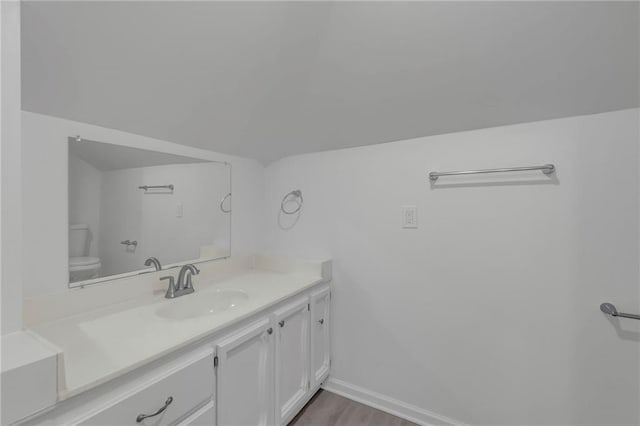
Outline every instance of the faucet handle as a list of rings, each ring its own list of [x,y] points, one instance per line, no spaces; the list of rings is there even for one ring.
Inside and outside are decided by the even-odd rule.
[[[169,280],[169,285],[166,294],[165,293],[165,298],[174,298],[175,296],[175,280],[173,276],[163,276],[165,277],[160,277],[160,280]]]

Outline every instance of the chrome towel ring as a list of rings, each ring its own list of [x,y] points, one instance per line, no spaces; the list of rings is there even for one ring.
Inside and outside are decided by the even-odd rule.
[[[304,201],[301,190],[297,189],[290,192],[285,195],[282,200],[281,205],[281,211],[287,215],[291,215],[297,213],[301,210]],[[285,209],[285,204],[289,201],[295,199],[297,203],[297,207],[293,210],[289,210]]]
[[[231,197],[231,192],[229,193],[227,193],[220,202],[219,207],[220,205],[220,210],[224,213],[230,213],[231,211],[231,206],[230,204],[229,209],[225,209],[224,206],[225,201]]]

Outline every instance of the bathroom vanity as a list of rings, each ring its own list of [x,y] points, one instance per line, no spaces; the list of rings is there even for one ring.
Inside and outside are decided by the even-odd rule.
[[[330,261],[302,262],[272,257],[231,255],[231,165],[204,157],[190,157],[90,140],[69,136],[69,217],[68,264],[60,263],[69,273],[68,288],[24,300],[25,340],[33,346],[41,345],[43,354],[17,366],[11,382],[19,392],[3,399],[3,405],[17,407],[8,421],[32,425],[177,425],[287,425],[327,378],[330,368]],[[14,350],[19,358],[26,350]]]
[[[25,424],[164,425],[257,425],[288,424],[318,389],[330,372],[330,292],[331,262],[298,262],[266,257],[242,257],[200,264],[201,272],[194,280],[195,293],[174,299],[165,299],[166,283],[158,280],[167,270],[82,289],[72,289],[66,294],[28,301],[25,307],[30,333],[58,350],[57,384],[58,403],[21,423]]]

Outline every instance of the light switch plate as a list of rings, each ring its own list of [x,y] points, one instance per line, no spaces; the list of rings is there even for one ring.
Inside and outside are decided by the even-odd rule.
[[[404,228],[413,229],[418,228],[417,217],[417,207],[414,205],[406,205],[402,207],[402,227]]]

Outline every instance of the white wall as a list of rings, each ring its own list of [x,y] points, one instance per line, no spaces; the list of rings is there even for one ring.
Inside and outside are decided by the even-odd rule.
[[[613,301],[621,311],[640,312],[638,276],[638,109],[429,137],[368,147],[290,157],[267,167],[266,245],[276,253],[309,258],[333,255],[333,378],[379,393],[432,412],[472,424],[638,424],[640,327],[637,321],[608,319],[598,309],[600,302]],[[511,175],[446,178],[432,188],[427,177],[428,171],[471,169],[542,164],[551,162],[557,166],[556,178],[547,178],[539,172]],[[304,211],[291,230],[292,218],[277,218],[282,195],[298,187],[304,192]],[[419,229],[401,229],[401,204],[418,206]]]
[[[99,257],[100,235],[99,229],[101,216],[101,201],[102,173],[92,165],[83,160],[78,156],[70,153],[69,156],[69,217],[68,221],[69,225],[78,224],[88,224],[90,231],[89,251],[88,256]]]
[[[1,54],[1,136],[2,140],[0,152],[1,162],[1,201],[2,205],[1,222],[1,297],[2,301],[1,330],[3,335],[20,329],[22,322],[22,303],[21,234],[21,178],[20,163],[21,155],[20,132],[20,89],[21,85],[20,68],[20,1],[0,1]]]
[[[232,166],[233,211],[232,228],[232,254],[253,253],[262,249],[260,216],[264,191],[263,186],[263,168],[257,161],[214,153],[115,130],[28,112],[22,112],[22,140],[23,150],[22,173],[23,185],[22,214],[24,257],[24,296],[29,297],[41,294],[67,290],[68,277],[67,260],[68,236],[68,210],[67,195],[68,153],[67,138],[78,134],[87,139],[181,155],[202,157],[206,159],[231,162]]]
[[[333,377],[436,413],[473,424],[638,424],[640,330],[634,321],[610,321],[597,310],[601,301],[613,301],[621,311],[640,311],[638,284],[638,109],[619,112],[488,129],[288,158],[271,165],[266,172],[253,160],[232,158],[112,130],[30,113],[23,112],[23,215],[25,296],[65,290],[67,279],[67,136],[78,134],[89,139],[186,155],[200,154],[232,162],[234,200],[232,252],[249,253],[264,249],[301,258],[334,256],[334,347]],[[456,182],[461,186],[445,187],[455,180],[445,178],[435,187],[429,187],[428,171],[533,164],[552,162],[558,167],[557,182],[536,173],[524,176],[475,177]],[[293,228],[286,231],[288,216],[277,223],[281,195],[299,186],[306,198],[303,213]],[[415,204],[419,209],[419,230],[400,230],[400,205]],[[262,203],[266,192],[266,215]]]

